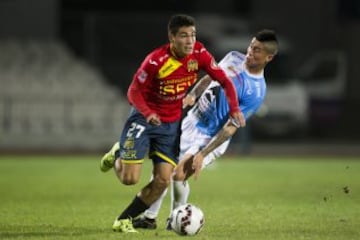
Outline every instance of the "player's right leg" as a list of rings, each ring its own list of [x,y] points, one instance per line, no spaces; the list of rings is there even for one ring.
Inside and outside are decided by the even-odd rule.
[[[130,203],[115,220],[112,227],[113,231],[128,233],[136,233],[137,231],[134,227],[132,221],[137,216],[142,213],[148,208],[148,204],[146,204],[137,194],[134,199]],[[122,159],[118,159],[115,163],[115,172],[117,176],[122,183],[126,185],[132,185],[138,182],[140,177],[141,169],[142,164],[136,163],[136,161],[133,163],[125,162],[124,163]]]
[[[147,129],[149,126],[143,116],[135,111],[133,112],[126,122],[120,139],[119,157],[115,160],[114,165],[115,173],[121,182],[126,185],[132,185],[137,183],[140,178],[141,170],[145,155],[147,153],[149,144],[149,138]],[[132,220],[147,209],[149,205],[137,195],[115,220],[112,227],[114,231],[129,233],[138,232],[133,228]]]
[[[112,227],[114,231],[123,232],[137,232],[133,226],[132,220],[145,211],[149,206],[144,200],[139,197],[141,196],[136,195],[127,208],[123,210],[121,214],[116,218]],[[142,164],[134,162],[134,163],[125,162],[124,163],[122,159],[118,159],[115,163],[115,172],[117,176],[122,183],[126,185],[131,185],[135,184],[139,181],[140,177],[141,170]]]

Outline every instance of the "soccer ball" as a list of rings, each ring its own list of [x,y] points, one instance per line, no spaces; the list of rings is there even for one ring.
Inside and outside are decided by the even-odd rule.
[[[198,233],[202,228],[205,222],[204,215],[204,214],[201,209],[192,204],[188,203],[178,207],[173,210],[170,219],[170,225],[173,231],[180,235],[194,235]]]

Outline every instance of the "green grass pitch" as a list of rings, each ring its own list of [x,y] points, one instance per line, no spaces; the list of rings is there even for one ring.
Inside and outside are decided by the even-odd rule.
[[[205,224],[203,229],[198,235],[185,238],[204,239],[243,239],[251,240],[265,239],[269,240],[322,239],[336,240],[343,239],[360,239],[360,159],[352,158],[251,157],[238,156],[219,159],[215,164],[203,171],[197,181],[190,180],[191,188],[190,202],[200,207],[205,213]],[[130,201],[138,190],[148,181],[151,170],[150,160],[145,162],[140,183],[134,186],[122,186],[112,172],[104,173],[99,172],[99,156],[0,156],[0,239],[94,239],[98,240],[125,239],[184,239],[173,232],[165,231],[165,223],[169,210],[169,197],[166,198],[158,220],[158,230],[140,230],[140,234],[125,234],[112,232],[111,227],[114,219]]]

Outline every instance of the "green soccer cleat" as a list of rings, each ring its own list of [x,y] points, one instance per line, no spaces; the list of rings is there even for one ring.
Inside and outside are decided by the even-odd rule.
[[[119,150],[120,146],[119,147],[119,142],[116,142],[110,150],[110,151],[105,154],[102,158],[100,164],[100,169],[102,172],[106,172],[113,168],[115,160],[115,152]]]
[[[138,231],[134,229],[132,222],[130,219],[119,219],[121,220],[116,219],[112,227],[113,231],[119,232],[130,233],[138,233]]]

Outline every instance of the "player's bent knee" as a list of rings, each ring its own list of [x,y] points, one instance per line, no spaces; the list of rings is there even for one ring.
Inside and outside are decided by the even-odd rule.
[[[121,182],[125,185],[134,185],[138,183],[138,180],[131,178],[121,178]]]
[[[139,179],[139,178],[134,175],[130,174],[122,174],[120,177],[120,181],[125,185],[134,185],[138,183]]]
[[[115,168],[116,174],[121,182],[125,185],[134,185],[138,183],[140,178],[141,170],[141,164],[124,164],[122,161],[121,167]]]
[[[173,175],[173,180],[176,181],[184,181],[186,176],[183,172],[176,172],[174,176]]]
[[[154,184],[156,189],[158,189],[162,192],[163,191],[168,187],[170,183],[170,179],[164,178],[165,177],[156,176],[154,179]]]
[[[178,181],[182,181],[186,180],[188,176],[186,175],[191,173],[194,171],[191,169],[185,169],[185,167],[183,167],[181,168],[176,169],[174,176],[173,175],[173,180]]]

